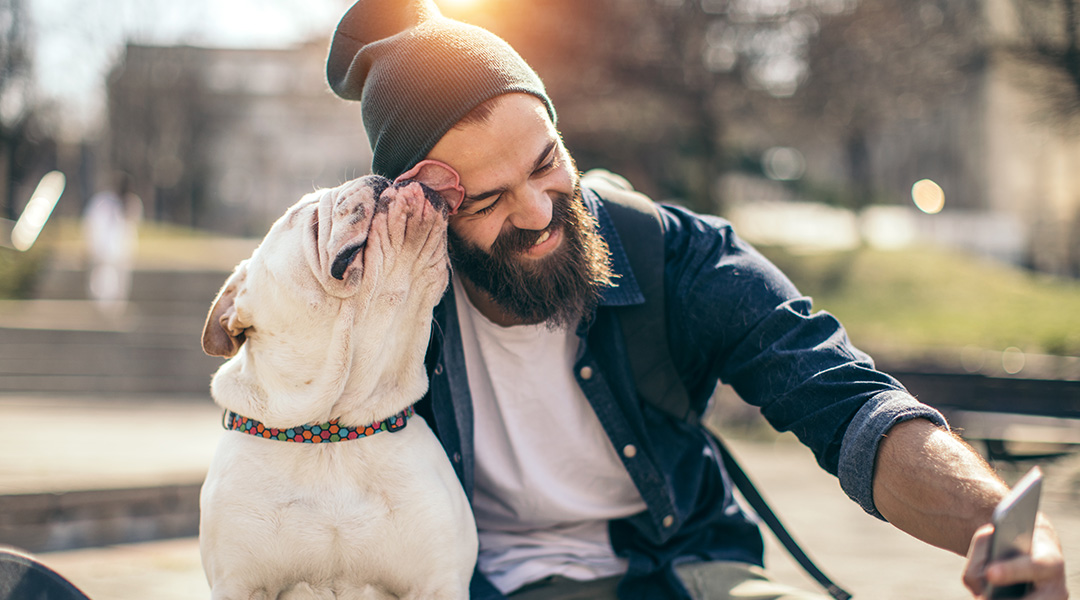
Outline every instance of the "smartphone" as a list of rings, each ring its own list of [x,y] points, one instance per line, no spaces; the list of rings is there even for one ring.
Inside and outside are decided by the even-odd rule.
[[[1041,492],[1042,474],[1040,467],[1035,466],[1023,476],[995,509],[992,518],[994,529],[990,542],[988,563],[1009,559],[1021,555],[1031,553],[1032,541]],[[989,597],[993,599],[1021,598],[1031,590],[1031,584],[1023,583],[1002,587],[989,586]]]

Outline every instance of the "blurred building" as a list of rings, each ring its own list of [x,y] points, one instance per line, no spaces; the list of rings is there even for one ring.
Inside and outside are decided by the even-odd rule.
[[[105,143],[106,167],[126,171],[133,177],[133,188],[145,202],[147,218],[238,235],[261,235],[278,216],[303,195],[319,187],[332,186],[369,171],[371,155],[357,104],[339,100],[329,89],[324,72],[326,45],[321,41],[290,49],[234,49],[129,45],[108,81],[108,123]]]
[[[716,65],[684,50],[695,40],[725,49],[734,25],[723,13],[690,11],[694,3],[611,0],[593,3],[551,0],[516,4],[479,22],[504,36],[539,70],[557,106],[562,134],[582,169],[599,166],[617,170],[655,198],[688,200],[703,187],[724,204],[689,203],[697,209],[728,212],[739,204],[767,199],[812,200],[859,209],[874,203],[910,207],[922,238],[1058,273],[1080,274],[1080,136],[1041,118],[1041,95],[1007,47],[1024,39],[1013,0],[921,1],[884,0],[841,4],[850,8],[814,18],[815,42],[805,50],[809,74],[790,95],[773,97],[745,81],[737,61]],[[303,193],[367,172],[370,156],[357,105],[334,98],[324,79],[325,42],[287,50],[252,50],[129,46],[109,83],[109,130],[105,166],[131,172],[151,218],[235,233],[260,235],[272,219]],[[923,178],[935,181],[946,196],[938,214],[917,213],[911,200],[912,185]],[[635,23],[664,25],[630,46],[624,43]],[[680,58],[642,49],[664,47],[667,42]],[[721,174],[720,194],[709,191]],[[759,37],[747,30],[747,45]]]
[[[985,87],[986,146],[983,150],[987,167],[986,206],[996,212],[1013,215],[1023,222],[1028,233],[1028,262],[1037,270],[1080,277],[1080,123],[1063,120],[1054,106],[1054,97],[1063,92],[1071,98],[1065,101],[1075,107],[1080,91],[1066,79],[1061,62],[1052,70],[1043,69],[1006,51],[1010,44],[1042,45],[1047,43],[1016,14],[1019,4],[1005,0],[988,0],[987,17],[991,48],[995,49]],[[1068,25],[1049,15],[1043,19],[1054,30],[1064,32]],[[1075,44],[1075,40],[1054,39],[1052,47],[1064,49],[1063,41]],[[1065,59],[1072,70],[1071,77],[1077,77],[1075,60]]]
[[[1009,49],[1029,42],[1010,0],[989,0],[984,3],[983,22],[971,24],[983,30],[983,52],[968,71],[956,73],[963,78],[963,93],[943,96],[936,104],[925,104],[906,116],[901,103],[897,120],[885,127],[870,149],[878,166],[880,180],[894,190],[908,193],[915,182],[929,177],[945,189],[945,209],[930,219],[923,218],[924,228],[942,242],[1025,265],[1044,272],[1080,276],[1080,130],[1067,126],[1050,112],[1040,80],[1053,76],[1017,58]]]
[[[721,184],[724,195],[734,204],[811,200],[861,209],[871,204],[887,204],[910,209],[900,227],[911,228],[916,243],[938,243],[1029,266],[1044,272],[1080,276],[1080,127],[1070,127],[1048,107],[1047,85],[1062,74],[1038,68],[1022,59],[1016,49],[1032,44],[1032,24],[1021,19],[1014,0],[987,0],[979,2],[859,3],[867,11],[838,14],[836,27],[823,19],[819,45],[834,60],[811,64],[808,80],[792,97],[772,99],[753,119],[729,119],[728,142],[744,153],[760,157],[760,174],[728,173]],[[943,208],[929,215],[913,204],[913,185],[924,178],[936,182],[944,194]],[[778,176],[769,151],[795,149],[800,159],[795,177]],[[1050,22],[1051,31],[1064,26]]]

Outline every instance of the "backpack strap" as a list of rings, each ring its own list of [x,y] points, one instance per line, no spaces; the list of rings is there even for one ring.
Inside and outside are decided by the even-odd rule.
[[[636,280],[645,298],[644,304],[618,308],[617,314],[627,346],[629,361],[639,396],[655,408],[677,419],[696,423],[700,417],[691,407],[689,396],[672,360],[667,334],[664,289],[665,250],[663,225],[655,203],[645,195],[635,191],[623,177],[595,168],[583,175],[581,184],[600,195],[614,224]],[[836,584],[818,568],[787,530],[723,442],[716,434],[707,429],[729,475],[742,496],[800,566],[836,600],[849,600],[852,596]]]
[[[710,431],[711,437],[719,451],[729,475],[741,494],[754,511],[766,524],[778,540],[806,573],[810,576],[836,600],[850,600],[853,596],[834,582],[816,565],[787,530],[736,460],[721,438]]]
[[[628,257],[635,278],[645,298],[645,303],[616,309],[626,344],[631,368],[639,395],[661,411],[680,420],[696,422],[699,416],[691,407],[690,399],[673,363],[668,343],[664,294],[664,241],[662,223],[654,204],[647,196],[620,185],[624,181],[611,173],[593,171],[587,172],[582,182],[603,196],[607,211],[620,235],[622,246]]]

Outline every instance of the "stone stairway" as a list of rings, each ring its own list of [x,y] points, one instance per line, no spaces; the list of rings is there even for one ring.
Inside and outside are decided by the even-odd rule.
[[[0,457],[0,544],[11,544],[37,552],[195,535],[198,527],[198,490],[221,430],[220,411],[209,398],[209,380],[223,360],[203,354],[200,343],[203,323],[212,300],[237,262],[250,255],[258,240],[164,235],[158,233],[140,242],[129,305],[118,317],[105,314],[86,296],[87,278],[78,240],[52,239],[48,251],[49,261],[28,300],[0,300]]]
[[[222,270],[136,270],[133,276],[131,301],[123,314],[114,318],[100,312],[86,297],[86,274],[84,270],[56,265],[42,275],[33,300],[0,301],[0,391],[97,395],[126,394],[206,394],[210,377],[222,360],[204,355],[200,346],[200,336],[207,309],[229,272]]]

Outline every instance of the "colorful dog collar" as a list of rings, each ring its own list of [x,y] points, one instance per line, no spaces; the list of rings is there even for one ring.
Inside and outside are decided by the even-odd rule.
[[[226,410],[223,416],[223,428],[273,440],[303,443],[316,443],[346,441],[373,435],[381,431],[395,432],[405,427],[409,418],[415,414],[413,407],[409,406],[404,410],[389,418],[360,427],[349,427],[337,424],[337,419],[324,423],[298,426],[285,429],[271,428],[256,420]]]

